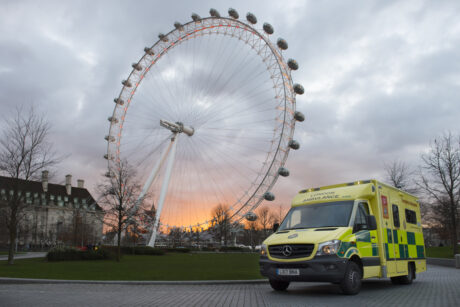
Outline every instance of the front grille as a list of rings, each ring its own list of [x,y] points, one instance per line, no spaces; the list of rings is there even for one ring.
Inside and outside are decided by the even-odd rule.
[[[269,253],[271,257],[276,258],[285,259],[304,258],[309,257],[312,253],[314,248],[314,244],[285,244],[281,245],[273,245],[268,247]],[[285,253],[290,250],[292,253]]]

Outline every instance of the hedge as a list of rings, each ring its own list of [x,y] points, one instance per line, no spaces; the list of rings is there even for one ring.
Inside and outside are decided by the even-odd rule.
[[[125,254],[146,255],[163,255],[166,253],[165,250],[160,249],[147,246],[139,246],[133,247],[121,246],[120,248],[121,254]],[[116,254],[117,252],[117,246],[104,246],[101,248],[109,250],[114,253]]]
[[[252,252],[252,250],[250,248],[246,247],[247,248],[232,246],[224,246],[220,248],[219,251],[224,252]]]
[[[47,261],[64,261],[87,260],[98,260],[115,259],[117,255],[108,249],[100,248],[97,250],[93,250],[83,251],[73,248],[67,247],[62,248],[55,248],[51,250],[47,253]]]

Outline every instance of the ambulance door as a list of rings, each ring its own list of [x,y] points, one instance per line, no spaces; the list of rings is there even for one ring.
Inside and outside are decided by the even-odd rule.
[[[394,255],[396,262],[396,268],[397,272],[405,272],[407,269],[407,265],[405,261],[403,261],[405,257],[404,242],[405,238],[402,234],[401,215],[400,205],[394,203],[391,205],[392,213],[392,221],[393,223],[392,236]]]

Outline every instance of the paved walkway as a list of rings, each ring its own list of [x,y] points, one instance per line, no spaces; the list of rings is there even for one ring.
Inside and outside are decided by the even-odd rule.
[[[24,254],[16,254],[14,258],[15,259],[23,259],[34,258],[38,258],[45,257],[47,253],[48,252],[28,252]],[[0,255],[0,261],[4,260],[8,260],[8,255]]]
[[[392,285],[388,279],[364,281],[362,291],[357,296],[345,296],[341,294],[338,286],[325,283],[293,283],[286,292],[273,292],[268,283],[240,284],[215,284],[195,285],[191,284],[177,285],[134,285],[112,284],[0,284],[0,306],[157,306],[342,306],[415,306],[419,307],[430,306],[460,306],[460,270],[437,266],[429,266],[427,272],[419,274],[412,285]]]

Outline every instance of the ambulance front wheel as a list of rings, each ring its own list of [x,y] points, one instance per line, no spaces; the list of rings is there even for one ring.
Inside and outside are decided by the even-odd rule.
[[[269,282],[272,288],[277,291],[285,291],[288,287],[290,283],[289,281],[283,281],[271,279],[270,278]]]
[[[340,284],[340,287],[344,294],[350,295],[354,295],[360,292],[361,286],[362,273],[360,267],[355,262],[351,261],[350,261],[347,266],[344,277]]]

